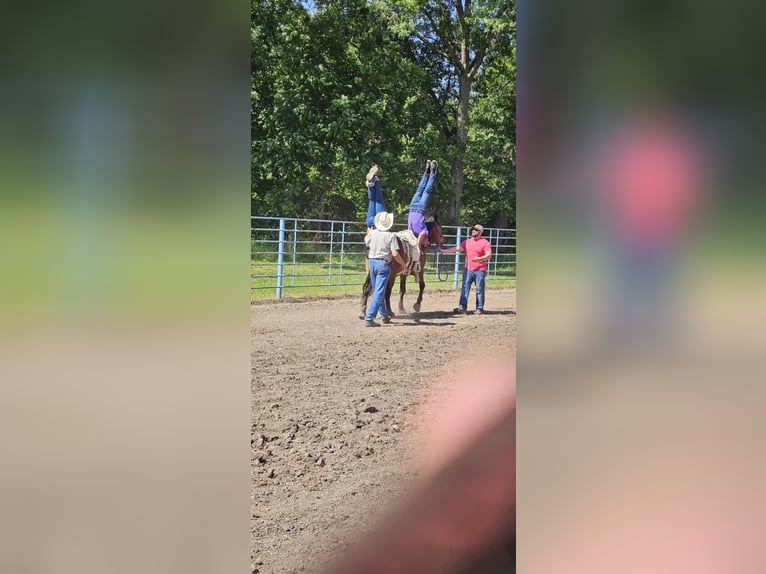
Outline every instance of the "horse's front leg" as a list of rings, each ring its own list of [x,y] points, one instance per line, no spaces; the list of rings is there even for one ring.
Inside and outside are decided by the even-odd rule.
[[[413,307],[416,312],[420,312],[424,289],[425,288],[424,274],[422,270],[418,275],[419,285],[419,290],[418,297],[415,303],[414,303]]]
[[[419,284],[419,292],[418,297],[413,307],[416,312],[420,312],[424,289],[425,289],[425,283],[424,279],[425,273],[425,255],[422,255],[420,263],[420,270],[417,275]]]
[[[399,306],[399,310],[403,315],[406,311],[403,305],[403,301],[406,291],[406,287],[407,275],[400,275],[400,289]]]

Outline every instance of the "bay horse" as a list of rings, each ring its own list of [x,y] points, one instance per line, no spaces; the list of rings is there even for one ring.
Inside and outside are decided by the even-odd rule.
[[[390,316],[394,316],[391,305],[390,299],[396,277],[400,276],[400,293],[398,309],[400,313],[404,314],[403,298],[406,292],[406,284],[408,275],[402,273],[405,268],[412,268],[412,262],[409,251],[404,244],[404,240],[396,233],[400,254],[405,263],[404,268],[393,259],[390,264],[391,270],[385,292],[385,304]],[[415,313],[420,311],[425,285],[424,281],[426,256],[425,248],[421,248],[419,264],[420,271],[411,273],[417,276],[419,284],[419,295],[413,306]],[[429,234],[429,240],[431,245],[439,246],[443,240],[442,227],[436,214],[426,219],[426,224]],[[360,319],[364,319],[366,313],[368,300],[373,290],[368,269],[362,289]]]

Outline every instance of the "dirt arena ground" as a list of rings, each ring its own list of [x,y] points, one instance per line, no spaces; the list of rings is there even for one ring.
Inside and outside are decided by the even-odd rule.
[[[420,315],[398,315],[390,324],[375,328],[363,328],[357,298],[295,302],[270,302],[251,305],[252,363],[252,469],[251,522],[252,572],[260,574],[310,573],[342,551],[350,539],[372,525],[391,500],[416,473],[417,426],[426,414],[429,397],[438,391],[438,377],[459,355],[460,349],[479,349],[515,355],[516,289],[487,289],[486,314],[452,315],[458,297],[454,291],[437,292],[426,290]],[[416,294],[409,290],[404,305],[409,311]],[[473,294],[468,309],[474,308]]]

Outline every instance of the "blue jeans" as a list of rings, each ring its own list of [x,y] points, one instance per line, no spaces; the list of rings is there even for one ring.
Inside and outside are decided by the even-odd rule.
[[[368,199],[368,210],[366,220],[367,227],[373,227],[374,223],[374,216],[379,212],[383,212],[387,211],[383,198],[381,182],[376,175],[374,181],[374,185],[370,187],[367,187]]]
[[[464,309],[467,309],[468,299],[471,289],[472,284],[475,280],[476,286],[476,306],[477,310],[483,309],[484,305],[485,283],[486,271],[470,271],[466,269],[463,271],[462,287],[459,306]]]
[[[385,293],[391,269],[385,260],[379,259],[369,259],[369,268],[370,280],[373,290],[373,294],[364,319],[366,321],[373,321],[377,315],[379,310],[381,317],[388,317],[389,315],[386,305],[385,298]]]
[[[419,211],[424,213],[428,208],[431,192],[434,186],[436,173],[424,173],[417,188],[416,192],[411,201],[410,206],[410,211]]]
[[[629,346],[638,344],[668,346],[678,319],[676,297],[680,296],[676,283],[678,279],[677,254],[672,245],[632,245],[614,240],[610,256],[604,302],[607,335],[611,342]]]

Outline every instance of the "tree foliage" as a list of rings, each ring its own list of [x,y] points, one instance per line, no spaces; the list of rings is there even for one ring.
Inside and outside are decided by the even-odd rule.
[[[515,5],[508,0],[429,0],[424,3],[416,0],[377,0],[380,10],[393,21],[400,34],[412,36],[418,45],[416,59],[424,68],[436,71],[441,81],[434,85],[434,96],[443,106],[443,129],[447,142],[446,155],[450,161],[451,191],[448,214],[454,218],[460,210],[465,182],[464,162],[467,154],[471,123],[470,114],[474,98],[474,84],[482,72],[485,60],[495,58],[513,45],[515,30]]]
[[[387,206],[398,214],[406,210],[426,159],[440,159],[441,168],[432,205],[441,208],[454,195],[448,176],[454,170],[458,79],[452,65],[408,23],[406,14],[411,14],[416,6],[398,2],[372,3],[365,0],[346,0],[307,5],[291,0],[253,0],[251,5],[252,205],[253,214],[362,220],[368,204],[363,179],[372,163],[379,163]],[[509,201],[516,180],[508,175],[514,142],[515,51],[494,48],[485,52],[487,67],[474,71],[475,89],[470,98],[476,120],[462,152],[469,161],[466,172],[465,211],[488,222],[502,212],[512,217]],[[488,7],[483,2],[473,6],[478,14]],[[424,14],[439,7],[431,2],[423,10]],[[475,24],[479,35],[483,25]]]

